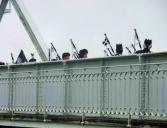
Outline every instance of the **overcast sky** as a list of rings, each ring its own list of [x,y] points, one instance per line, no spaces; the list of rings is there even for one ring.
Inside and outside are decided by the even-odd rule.
[[[71,52],[72,49],[70,44],[69,39],[72,38],[78,49],[87,48],[89,51],[89,57],[100,57],[104,56],[103,50],[105,49],[101,42],[104,40],[104,33],[108,33],[107,34],[114,47],[116,43],[121,43],[125,46],[129,46],[133,42],[134,38],[134,34],[133,29],[137,28],[138,33],[143,45],[144,38],[149,38],[153,40],[153,45],[152,52],[166,51],[167,44],[167,0],[22,0],[26,7],[34,22],[37,26],[41,34],[44,39],[46,44],[49,46],[50,41],[54,41],[54,44],[60,54],[67,51]],[[39,58],[38,54],[35,49],[24,28],[16,14],[14,9],[12,7],[12,12],[9,14],[5,14],[0,25],[0,40],[1,44],[0,51],[0,61],[3,61],[11,63],[11,59],[10,55],[11,51],[16,59],[21,49],[25,51],[26,56],[29,60],[30,56],[30,52],[34,52],[36,58]]]

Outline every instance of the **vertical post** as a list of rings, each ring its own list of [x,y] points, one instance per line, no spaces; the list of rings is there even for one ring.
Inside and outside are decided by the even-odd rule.
[[[146,113],[148,112],[149,106],[149,79],[148,81],[146,77],[147,73],[147,72],[149,69],[146,64],[149,62],[149,58],[148,57],[143,55],[139,55],[139,64],[141,64],[140,68],[139,69],[141,73],[139,74],[141,75],[140,78],[141,76],[140,81],[140,111],[141,115],[140,113],[140,118],[144,118],[142,116]]]
[[[52,50],[48,49],[48,53],[49,61],[51,61],[51,51]]]
[[[45,89],[46,85],[42,85],[44,86],[43,89],[43,94],[42,92],[41,97],[43,100],[44,113],[43,118],[44,116],[43,122],[44,122],[48,121],[46,120],[47,114],[47,110],[46,97],[46,92],[45,91],[46,87]],[[45,79],[45,83],[47,83],[47,79]],[[46,73],[46,75],[45,78],[47,75]],[[42,88],[42,87],[41,86],[41,88]]]
[[[140,117],[142,119],[145,112],[145,76],[143,70],[145,70],[145,65],[141,65],[144,64],[145,64],[143,59],[142,55],[139,55],[139,64],[141,64],[139,68],[140,72],[141,72],[140,75],[140,114],[141,112]]]
[[[131,106],[128,111],[129,111],[128,114],[128,122],[127,127],[130,128],[131,128],[131,118],[132,120],[131,115]],[[130,65],[130,89],[132,86],[132,65]],[[132,93],[131,95],[132,92],[130,90],[129,95],[130,105],[131,105],[133,101],[132,102],[133,97],[132,99]]]
[[[130,128],[131,128],[131,115],[129,110],[128,119],[128,123],[127,127]]]
[[[150,91],[149,93],[150,88],[149,90],[150,83],[149,82],[150,74],[149,73],[150,69],[150,65],[147,64],[151,62],[150,61],[149,56],[146,56],[144,57],[145,61],[145,67],[144,65],[145,73],[145,114],[148,115],[149,113],[149,95]]]
[[[102,62],[101,67],[102,65],[101,70],[101,76],[102,74],[101,79],[100,93],[100,114],[101,116],[103,109],[104,111],[104,97],[105,99],[104,95],[104,91],[105,79],[105,73],[104,75],[105,71],[104,65],[104,61],[102,58]]]
[[[37,114],[40,114],[41,98],[41,94],[40,90],[41,92],[40,78],[40,68],[38,64],[37,67],[36,72],[37,70],[36,77],[36,108]]]
[[[81,125],[83,126],[85,123],[85,115],[83,111],[82,116]]]
[[[67,104],[68,105],[67,100],[68,94],[67,96],[68,92],[66,92],[70,90],[67,90],[67,87],[69,83],[68,78],[69,76],[68,75],[70,74],[68,68],[68,66],[66,62],[63,62],[64,72],[64,78],[63,83],[64,81],[63,95],[64,109],[65,112],[67,112],[67,106],[68,108]]]
[[[11,114],[11,120],[13,120],[13,116],[14,114],[13,110],[14,104],[14,90],[13,83],[14,85],[13,78],[13,74],[11,74],[11,70],[12,72],[10,65],[8,65],[8,78],[9,82],[8,80],[9,92],[9,105],[8,103],[9,107],[9,110]]]
[[[85,110],[86,106],[83,104],[86,103],[86,99],[84,95],[83,94],[81,98],[83,103],[82,106],[82,115],[81,119],[82,117],[81,124],[81,125],[85,125],[85,119],[86,115],[85,114]],[[86,78],[86,74],[85,71],[86,73],[86,68],[83,68],[83,75],[84,73],[83,78],[82,85],[83,89],[82,87],[83,90],[81,91],[85,90],[85,82],[86,84],[85,80],[86,82],[85,76]]]

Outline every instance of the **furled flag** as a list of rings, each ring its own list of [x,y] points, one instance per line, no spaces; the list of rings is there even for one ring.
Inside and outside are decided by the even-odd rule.
[[[16,61],[16,64],[25,63],[23,62],[28,62],[23,51],[24,50],[21,50],[19,55]]]
[[[50,58],[51,60],[55,57],[52,57],[55,56],[55,51],[53,46],[51,44],[50,53]],[[53,54],[54,52],[54,55]],[[54,58],[54,60],[55,60],[55,59]]]
[[[55,52],[54,51],[54,47],[52,45],[51,47],[51,53]]]

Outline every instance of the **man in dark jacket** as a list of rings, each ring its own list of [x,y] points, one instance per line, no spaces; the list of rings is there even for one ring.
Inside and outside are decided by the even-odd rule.
[[[150,53],[151,51],[150,50],[152,47],[152,40],[146,39],[145,39],[143,47],[145,48],[142,50],[136,51],[137,54],[144,53]]]
[[[87,49],[83,49],[79,51],[79,54],[80,58],[85,58],[83,59],[87,58],[88,54],[88,50]]]

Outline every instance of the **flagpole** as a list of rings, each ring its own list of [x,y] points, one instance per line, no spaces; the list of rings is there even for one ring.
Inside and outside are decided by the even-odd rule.
[[[14,65],[14,60],[13,53],[11,53],[12,64],[13,63]]]
[[[50,62],[51,60],[51,52],[49,48],[48,50],[48,56]]]

